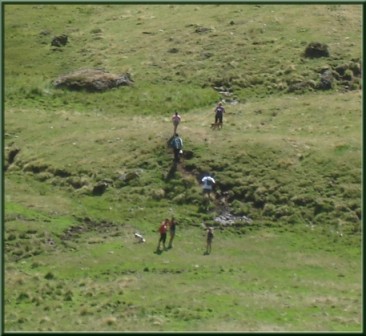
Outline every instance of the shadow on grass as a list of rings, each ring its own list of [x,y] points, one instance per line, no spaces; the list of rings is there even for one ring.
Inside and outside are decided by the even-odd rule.
[[[154,253],[155,254],[160,255],[164,252],[166,252],[170,249],[172,248],[169,247],[165,247],[164,249],[160,249],[160,248],[155,250]]]
[[[175,173],[177,169],[177,162],[175,161],[173,161],[173,163],[166,177],[166,180],[168,180],[174,177]]]

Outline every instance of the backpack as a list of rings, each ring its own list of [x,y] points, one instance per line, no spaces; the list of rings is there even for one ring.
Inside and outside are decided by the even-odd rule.
[[[172,144],[173,148],[177,149],[181,149],[182,147],[182,142],[180,138],[178,137],[177,137],[172,140]]]
[[[214,185],[214,181],[209,177],[211,176],[207,176],[202,180],[204,180],[204,184],[211,187],[212,186]]]

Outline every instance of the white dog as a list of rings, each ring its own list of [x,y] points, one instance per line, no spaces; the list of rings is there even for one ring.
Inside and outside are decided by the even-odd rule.
[[[136,232],[134,234],[135,238],[137,238],[139,243],[144,243],[146,241],[144,237],[140,234]]]

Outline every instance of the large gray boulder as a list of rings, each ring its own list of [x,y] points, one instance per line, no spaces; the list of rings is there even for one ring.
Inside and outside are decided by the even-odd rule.
[[[95,92],[106,91],[106,90],[121,86],[128,86],[134,84],[129,73],[118,75],[113,74],[100,69],[82,69],[59,77],[52,84],[57,88],[65,88],[76,91],[85,90],[91,92]]]

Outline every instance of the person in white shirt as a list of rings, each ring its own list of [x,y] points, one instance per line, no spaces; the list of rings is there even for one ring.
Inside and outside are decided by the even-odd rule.
[[[202,184],[203,190],[203,192],[208,195],[209,198],[210,196],[210,195],[216,182],[215,182],[214,178],[209,175],[205,176],[204,176],[201,181],[202,181],[203,185]]]

